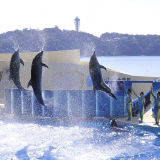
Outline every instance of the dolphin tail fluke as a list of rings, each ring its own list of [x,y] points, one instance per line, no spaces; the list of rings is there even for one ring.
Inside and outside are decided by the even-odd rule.
[[[41,106],[47,107],[44,102],[45,101],[40,102],[41,101],[37,101],[40,103]]]
[[[32,84],[31,79],[28,83],[27,88],[30,86],[32,86]]]
[[[117,100],[117,97],[112,93],[109,94],[109,95],[116,100]]]

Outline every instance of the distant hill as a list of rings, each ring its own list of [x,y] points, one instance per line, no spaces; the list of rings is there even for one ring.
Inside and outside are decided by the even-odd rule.
[[[135,56],[140,56],[144,55],[149,56],[160,56],[160,36],[158,35],[130,35],[126,34],[110,33],[105,33],[101,35],[100,39],[104,42],[105,42],[106,46],[110,46],[112,51],[112,55],[116,55],[116,56],[120,55]]]
[[[43,49],[45,51],[67,50],[70,49],[80,49],[81,53],[81,56],[91,56],[94,49],[98,56],[119,56],[123,55],[132,56],[139,56],[143,55],[150,56],[160,55],[160,35],[133,35],[113,33],[105,33],[100,36],[102,37],[97,37],[91,34],[83,32],[79,32],[66,30],[61,30],[57,27],[54,28],[47,28],[43,30],[29,29],[18,30],[6,32],[7,33],[0,34],[0,53],[7,53],[14,52],[15,49],[19,48],[21,52],[37,52]]]

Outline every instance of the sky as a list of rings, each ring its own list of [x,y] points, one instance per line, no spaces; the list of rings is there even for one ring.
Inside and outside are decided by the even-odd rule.
[[[6,32],[11,30],[27,28],[38,29],[48,28],[57,26],[61,29],[70,30],[75,30],[74,19],[77,15],[80,19],[80,31],[90,33],[94,35],[99,36],[106,32],[113,32],[133,34],[160,34],[160,0],[0,0],[0,33]]]

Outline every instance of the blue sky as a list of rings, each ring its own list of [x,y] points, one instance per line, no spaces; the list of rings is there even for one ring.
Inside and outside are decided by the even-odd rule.
[[[0,33],[12,30],[18,29],[29,28],[42,29],[48,27],[53,27],[56,25],[61,29],[74,30],[74,19],[77,15],[81,20],[80,25],[80,30],[86,32],[99,36],[103,33],[108,32],[114,32],[134,34],[160,34],[160,0],[0,0],[0,19],[1,23],[0,28]]]

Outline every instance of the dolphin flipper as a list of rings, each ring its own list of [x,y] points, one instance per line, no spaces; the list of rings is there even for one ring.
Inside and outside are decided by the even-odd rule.
[[[32,86],[32,84],[31,79],[28,83],[27,88],[30,86]]]
[[[107,70],[106,67],[105,67],[102,65],[100,65],[100,68]]]
[[[46,64],[42,63],[41,63],[43,67],[49,68],[48,67]]]
[[[23,66],[24,65],[24,61],[21,59],[20,58],[20,62]]]

